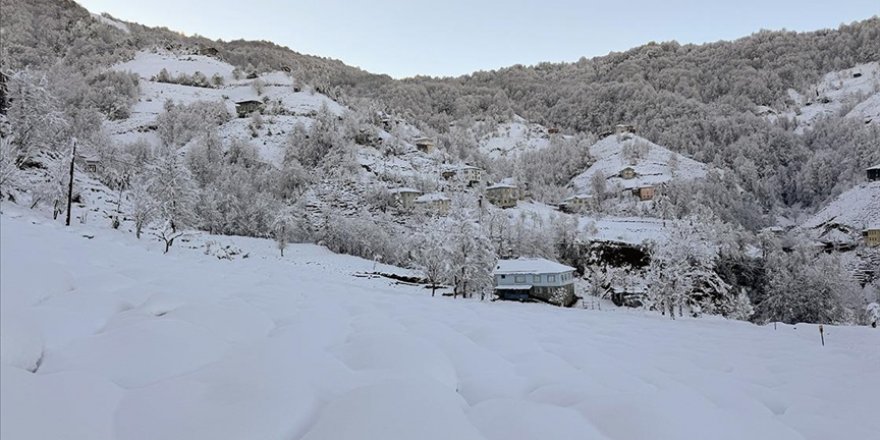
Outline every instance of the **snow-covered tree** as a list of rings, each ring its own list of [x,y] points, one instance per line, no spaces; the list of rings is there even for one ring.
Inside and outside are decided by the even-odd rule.
[[[134,223],[136,238],[140,239],[144,228],[152,222],[156,214],[156,204],[151,193],[150,193],[148,184],[143,177],[135,180],[131,186],[130,199],[130,205],[131,209],[130,214],[131,218]]]
[[[492,284],[491,273],[497,259],[492,249],[492,244],[479,223],[476,222],[470,211],[466,210],[457,212],[451,216],[447,231],[447,240],[449,244],[449,277],[453,282],[455,288],[454,296],[470,297],[473,292],[479,292],[484,299],[486,289]]]
[[[439,284],[445,282],[450,272],[449,268],[451,255],[446,236],[441,229],[434,227],[430,227],[417,235],[410,246],[413,250],[413,254],[412,258],[425,280],[431,287],[433,297]]]
[[[280,252],[282,258],[284,255],[284,251],[289,242],[297,221],[297,217],[292,207],[284,207],[276,214],[272,222],[272,235],[276,242],[276,245]]]
[[[159,147],[155,159],[149,170],[149,191],[156,203],[156,218],[169,226],[175,232],[181,229],[192,226],[197,219],[193,209],[197,194],[197,190],[192,180],[191,173],[184,164],[184,160],[175,148],[167,147]]]

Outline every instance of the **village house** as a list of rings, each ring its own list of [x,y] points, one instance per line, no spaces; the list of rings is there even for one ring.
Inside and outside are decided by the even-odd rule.
[[[450,199],[441,193],[432,193],[419,196],[414,201],[414,205],[425,208],[427,210],[434,211],[442,214],[446,214],[449,212],[450,204]]]
[[[868,181],[880,181],[880,164],[874,166],[873,167],[867,168],[866,173],[867,171],[867,177]]]
[[[248,100],[235,103],[236,112],[239,118],[244,118],[249,116],[253,113],[258,111],[262,111],[264,107],[264,103],[260,101],[256,100]]]
[[[399,206],[405,209],[411,209],[415,206],[415,202],[418,197],[422,195],[422,192],[416,189],[404,187],[390,190],[390,192]]]
[[[863,230],[863,235],[864,241],[866,245],[872,247],[876,247],[880,246],[880,225],[874,225],[874,226],[867,228]]]
[[[636,171],[631,167],[626,167],[619,172],[619,177],[623,179],[628,180],[635,178],[637,175]]]
[[[465,165],[463,166],[451,166],[446,168],[441,171],[441,176],[446,180],[450,180],[457,177],[462,182],[470,186],[481,182],[483,177],[483,169],[469,165]]]
[[[576,300],[574,285],[574,268],[549,260],[537,258],[526,259],[522,258],[511,260],[499,260],[493,273],[496,294],[500,299],[524,301],[534,299],[553,303],[562,306],[571,306]]]
[[[459,169],[461,176],[462,180],[469,185],[477,184],[481,182],[483,175],[483,169],[474,166],[466,165]]]
[[[430,138],[422,137],[423,138],[418,138],[414,140],[414,145],[415,143],[417,149],[422,152],[427,154],[433,152],[435,147],[434,141]]]
[[[486,188],[486,197],[490,203],[502,208],[516,207],[519,193],[517,185],[499,183]]]
[[[627,133],[631,134],[635,134],[636,131],[634,126],[629,124],[617,124],[614,129],[614,133],[619,135]]]
[[[588,206],[593,198],[590,195],[578,194],[570,196],[563,200],[560,206],[560,210],[567,212],[576,212]]]
[[[91,173],[95,173],[99,172],[102,168],[102,163],[101,159],[98,155],[94,154],[77,154],[77,161],[85,171]]]
[[[217,57],[219,54],[219,50],[217,49],[218,48],[205,46],[206,47],[201,47],[198,51],[199,56],[200,55],[206,56]]]
[[[648,185],[647,186],[643,186],[633,189],[633,195],[637,197],[642,201],[646,201],[653,200],[655,193],[655,187]]]

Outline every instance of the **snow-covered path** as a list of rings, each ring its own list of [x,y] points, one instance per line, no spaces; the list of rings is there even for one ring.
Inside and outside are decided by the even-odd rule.
[[[223,262],[181,245],[163,256],[157,243],[138,242],[125,232],[79,226],[69,229],[12,209],[0,217],[2,348],[0,435],[3,439],[545,439],[869,439],[880,434],[880,330],[826,326],[826,347],[821,347],[815,325],[763,327],[717,319],[671,321],[662,317],[622,311],[563,310],[546,306],[431,298],[425,289],[391,285],[387,279],[352,278],[352,272],[372,269],[373,262],[332,254],[318,246],[291,246],[281,260],[269,241],[223,237],[251,253],[249,258]]]

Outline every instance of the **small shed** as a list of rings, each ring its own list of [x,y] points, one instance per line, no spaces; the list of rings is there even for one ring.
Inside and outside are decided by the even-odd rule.
[[[486,197],[490,203],[502,208],[508,208],[516,206],[518,198],[518,188],[516,185],[501,183],[493,185],[486,188]]]
[[[244,118],[249,116],[253,113],[258,111],[262,111],[264,107],[264,103],[262,101],[254,100],[247,100],[243,101],[235,102],[236,112],[239,118]]]
[[[867,177],[868,181],[880,181],[880,164],[879,164],[872,167],[866,169]]]
[[[208,46],[204,46],[199,48],[198,54],[201,55],[205,56],[216,57],[219,55],[219,51],[217,48]]]
[[[433,152],[435,148],[435,144],[433,140],[429,138],[425,137],[421,137],[414,140],[414,144],[415,144],[418,150],[424,153],[429,153]]]
[[[423,207],[427,210],[434,211],[443,214],[448,213],[450,206],[450,199],[441,193],[432,193],[419,196],[414,201],[415,206]]]
[[[619,177],[623,179],[628,180],[635,178],[637,175],[636,171],[631,167],[626,167],[619,172]]]
[[[522,258],[498,261],[493,274],[496,295],[501,299],[522,301],[534,299],[551,303],[562,306],[571,306],[576,300],[574,285],[574,268],[549,260],[538,258]]]
[[[880,246],[880,225],[874,225],[870,227],[863,230],[863,236],[865,244],[870,247],[876,247]]]
[[[415,202],[418,197],[422,195],[422,192],[413,188],[404,187],[400,188],[396,188],[389,191],[394,196],[395,200],[399,206],[405,209],[411,209],[415,206]]]
[[[96,154],[77,154],[77,161],[82,167],[85,171],[91,173],[95,173],[99,172],[102,168],[103,163],[100,157]]]

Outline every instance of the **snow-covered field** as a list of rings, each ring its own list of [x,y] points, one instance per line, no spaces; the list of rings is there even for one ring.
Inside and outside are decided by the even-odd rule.
[[[230,237],[203,237],[176,244],[168,256],[147,238],[137,242],[129,233],[80,224],[69,228],[4,203],[0,226],[2,371],[0,436],[4,439],[529,439],[868,439],[880,432],[876,403],[880,389],[880,330],[855,327],[826,327],[826,347],[821,347],[816,325],[762,327],[720,319],[676,320],[634,311],[562,309],[537,304],[495,303],[432,296],[423,288],[392,284],[388,279],[353,277],[352,273],[374,270],[374,263],[309,245],[292,245],[281,259],[270,241]],[[248,259],[222,260],[206,255],[197,244],[209,239],[236,245],[248,253]]]

